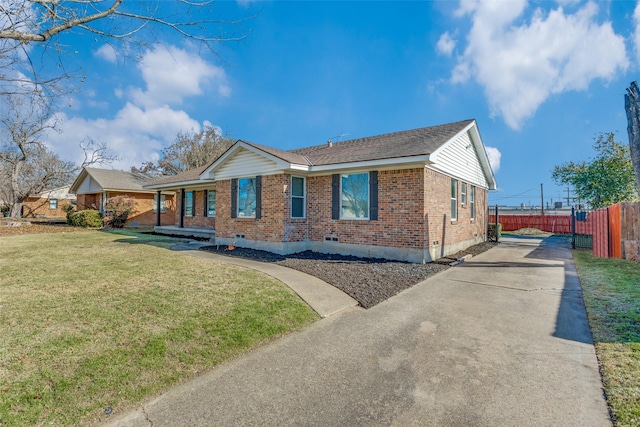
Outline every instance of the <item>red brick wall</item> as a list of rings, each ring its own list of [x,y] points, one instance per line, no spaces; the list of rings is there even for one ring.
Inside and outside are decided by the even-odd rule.
[[[215,229],[216,223],[216,218],[214,217],[204,216],[204,211],[206,203],[205,196],[205,190],[195,191],[194,190],[195,206],[194,216],[185,216],[183,219],[183,225],[186,227],[191,227],[210,228]],[[175,216],[175,225],[180,225],[179,210],[179,202],[178,204],[178,212]],[[177,193],[177,197],[179,198],[181,194]],[[216,211],[218,211],[218,207],[216,205]]]
[[[475,219],[471,220],[470,216],[471,210],[469,205],[470,189],[471,184],[467,183],[467,204],[461,205],[461,187],[462,181],[458,180],[457,185],[458,190],[457,205],[457,220],[451,221],[451,177],[442,174],[429,169],[425,169],[425,182],[424,186],[425,204],[424,209],[425,221],[428,225],[425,237],[426,248],[432,247],[456,245],[477,238],[483,238],[486,233],[487,195],[487,190],[476,187],[475,194]]]
[[[66,215],[64,208],[71,205],[71,200],[65,199],[58,199],[57,209],[50,209],[49,199],[39,198],[34,197],[32,198],[27,198],[23,203],[23,215],[27,217],[65,217]]]
[[[262,215],[261,219],[249,218],[231,218],[231,180],[217,182],[217,220],[216,236],[223,238],[234,238],[239,234],[244,235],[247,240],[257,240],[273,242],[282,242],[285,228],[285,218],[288,218],[286,198],[289,182],[289,175],[270,175],[262,177]]]
[[[476,219],[471,221],[469,203],[462,205],[458,195],[458,219],[451,222],[450,213],[450,177],[428,169],[417,168],[401,170],[379,171],[378,176],[379,215],[377,220],[331,220],[331,175],[308,177],[306,181],[306,219],[290,219],[290,175],[263,176],[262,219],[230,218],[230,180],[218,182],[216,236],[223,238],[233,238],[240,233],[248,240],[259,240],[271,242],[285,242],[324,241],[325,237],[337,237],[340,243],[408,248],[428,249],[432,246],[459,244],[484,235],[486,231],[486,191],[476,187]],[[202,192],[196,192],[196,218],[201,212]],[[470,191],[467,183],[468,200]]]
[[[337,237],[340,243],[388,246],[399,248],[421,248],[424,240],[423,201],[424,194],[418,190],[422,187],[422,169],[408,169],[404,170],[382,171],[378,172],[378,191],[379,207],[378,220],[331,220],[331,176],[312,177],[308,179],[308,191],[309,241],[324,241],[325,237]]]
[[[135,211],[127,221],[127,225],[134,223],[138,226],[154,226],[156,223],[156,212],[154,212],[154,193],[108,192],[107,197],[109,198],[122,195],[132,198],[136,200]],[[166,208],[165,212],[161,213],[161,225],[172,225],[176,217],[176,195],[168,194],[165,195],[166,203]],[[77,210],[92,209],[99,210],[100,200],[100,194],[77,194]]]

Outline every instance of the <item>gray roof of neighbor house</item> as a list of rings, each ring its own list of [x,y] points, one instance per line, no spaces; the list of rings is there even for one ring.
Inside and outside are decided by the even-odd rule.
[[[292,150],[290,152],[304,157],[313,165],[325,165],[415,156],[431,154],[474,121],[472,119],[453,123],[385,134],[376,136],[354,139],[342,142],[336,142],[331,145],[327,144]]]
[[[70,192],[76,193],[81,183],[88,175],[104,190],[119,190],[130,191],[149,192],[143,186],[156,180],[156,177],[144,174],[123,171],[85,167],[80,173],[72,185]]]

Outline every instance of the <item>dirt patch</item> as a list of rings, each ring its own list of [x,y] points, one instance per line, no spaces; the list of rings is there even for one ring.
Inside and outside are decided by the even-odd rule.
[[[33,223],[29,221],[20,219],[0,218],[0,237],[17,235],[49,233],[81,231],[87,231],[83,228],[71,227],[65,224],[49,225],[50,224]]]
[[[200,249],[203,250],[265,262],[270,262],[298,270],[319,278],[345,292],[357,300],[362,307],[369,308],[404,290],[409,288],[435,274],[449,268],[451,263],[465,255],[477,255],[495,246],[495,242],[484,242],[453,255],[428,264],[418,264],[375,258],[364,258],[331,254],[325,254],[309,251],[288,255],[280,255],[265,251],[243,248],[236,248],[232,251],[228,251],[225,246],[208,246]]]

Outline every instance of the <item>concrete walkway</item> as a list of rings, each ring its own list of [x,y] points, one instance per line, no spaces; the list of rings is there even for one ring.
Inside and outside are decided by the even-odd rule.
[[[211,259],[259,271],[277,279],[284,283],[289,287],[315,311],[322,317],[333,315],[345,309],[357,306],[358,302],[349,295],[320,279],[302,272],[272,263],[259,262],[241,258],[216,254],[216,253],[197,250],[201,247],[211,245],[207,243],[194,241],[189,243],[174,246],[172,250],[181,251],[189,255],[201,258]]]
[[[370,309],[349,308],[217,368],[191,382],[178,386],[133,412],[114,416],[112,426],[271,426],[294,425],[345,426],[609,426],[610,422],[572,256],[563,241],[552,239],[504,239],[498,247],[435,276]]]

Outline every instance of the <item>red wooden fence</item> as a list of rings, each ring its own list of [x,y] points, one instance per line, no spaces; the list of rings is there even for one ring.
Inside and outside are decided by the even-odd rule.
[[[535,228],[542,231],[560,234],[571,234],[571,215],[565,215],[499,215],[499,221],[502,226],[502,231],[515,231],[524,228]],[[588,228],[587,221],[578,221],[576,224],[576,233],[581,234],[592,234],[587,232]],[[491,214],[489,222],[495,222],[495,215]]]
[[[640,202],[633,203],[619,203],[609,207],[596,210],[588,213],[585,221],[576,221],[575,228],[576,234],[593,236],[593,255],[600,257],[633,259],[640,260]],[[571,216],[541,215],[499,215],[499,220],[503,231],[514,231],[524,228],[534,228],[548,232],[562,234],[572,234],[571,225]],[[495,222],[495,216],[493,213],[490,217],[490,222]]]

